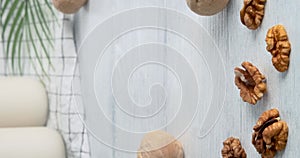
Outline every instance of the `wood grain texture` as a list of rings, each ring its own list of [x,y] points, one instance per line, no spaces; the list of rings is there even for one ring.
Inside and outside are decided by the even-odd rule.
[[[221,52],[222,57],[225,63],[226,75],[226,80],[222,81],[226,86],[226,97],[223,111],[218,122],[211,132],[205,137],[200,139],[195,134],[200,127],[201,117],[197,117],[192,126],[180,139],[183,144],[186,158],[197,158],[208,157],[210,158],[221,157],[222,142],[229,136],[239,137],[244,148],[250,158],[260,158],[251,143],[251,138],[252,128],[259,116],[262,112],[273,107],[279,108],[283,120],[287,122],[290,128],[288,144],[285,150],[277,154],[277,157],[292,158],[299,157],[300,153],[298,147],[300,140],[299,134],[300,124],[300,119],[299,115],[300,109],[298,106],[300,95],[300,73],[296,72],[299,66],[300,54],[299,56],[300,46],[298,44],[300,32],[300,24],[298,21],[300,18],[300,13],[296,11],[300,6],[300,2],[297,0],[284,1],[286,0],[268,1],[266,5],[265,16],[262,24],[260,28],[254,31],[249,30],[244,26],[240,22],[239,12],[242,7],[242,0],[231,0],[226,9],[216,15],[208,17],[202,17],[191,12],[185,3],[185,0],[128,0],[124,1],[118,0],[90,0],[86,7],[81,10],[76,16],[75,20],[75,31],[77,46],[81,44],[85,36],[94,26],[110,16],[114,13],[124,10],[138,7],[153,6],[170,8],[188,15],[204,27],[215,41]],[[256,65],[267,78],[268,90],[267,94],[255,107],[243,102],[239,96],[239,92],[234,83],[234,75],[233,71],[234,67],[239,66],[244,61],[249,61]],[[277,24],[282,24],[286,27],[292,47],[290,67],[286,73],[279,73],[272,65],[271,56],[265,49],[266,45],[264,40],[268,29]],[[169,120],[168,114],[171,111],[164,109],[164,113],[158,121],[142,125],[138,125],[135,120],[126,120],[118,109],[114,106],[112,97],[108,97],[108,102],[111,101],[111,110],[114,114],[114,119],[115,123],[123,125],[130,129],[140,128],[145,129],[150,125],[158,125],[163,124]],[[93,158],[103,157],[110,158],[132,158],[136,157],[136,153],[125,152],[113,149],[98,142],[90,136],[92,153]],[[165,85],[170,84],[166,89],[170,95],[169,102],[178,97],[174,90],[176,83],[173,79],[172,74],[164,69],[153,67],[143,70],[156,71],[154,80],[164,81]],[[147,73],[142,72],[135,78],[135,84],[131,90],[134,98],[143,103],[147,102],[147,92],[140,88],[147,82]],[[156,35],[149,34],[149,38],[172,45],[177,45],[179,50],[183,50],[188,49],[185,44],[180,43],[180,41],[172,39],[169,35],[161,31],[157,31]],[[128,138],[127,141],[115,139],[121,136],[116,132],[113,126],[105,131],[111,133],[111,140],[115,145],[124,143],[135,148],[136,144],[141,138]],[[88,123],[94,121],[99,133],[106,127],[101,126],[101,121],[95,121],[95,117],[94,109],[90,109],[88,105],[96,103],[86,100],[86,114]],[[126,41],[130,43],[142,43],[145,33],[137,32],[131,35]],[[201,83],[203,91],[210,89],[209,84]],[[88,63],[80,62],[81,71],[90,71],[83,69]],[[205,114],[207,107],[201,107],[204,109],[199,111],[200,116]],[[121,42],[118,47],[123,48],[126,43]],[[163,59],[168,60],[169,56],[162,56]],[[83,87],[88,86],[86,83],[81,83]],[[164,129],[171,133],[173,129]],[[120,51],[115,47],[116,54]],[[187,50],[185,56],[190,56]],[[117,60],[112,56],[111,61]],[[107,69],[113,66],[108,64]],[[220,98],[212,98],[221,101]],[[178,19],[167,19],[176,21]],[[128,22],[134,22],[134,19]],[[144,80],[146,82],[138,82]]]

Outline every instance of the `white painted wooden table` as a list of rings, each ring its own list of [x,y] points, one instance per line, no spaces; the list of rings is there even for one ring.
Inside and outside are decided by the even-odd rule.
[[[299,144],[300,140],[299,134],[300,110],[298,106],[300,95],[300,74],[298,70],[300,58],[299,52],[300,48],[298,44],[300,33],[299,12],[300,4],[299,0],[278,0],[268,1],[266,7],[266,13],[261,27],[255,31],[250,31],[240,23],[239,12],[242,7],[242,0],[231,0],[226,9],[217,15],[209,17],[202,17],[191,12],[183,0],[90,0],[87,6],[76,15],[75,30],[77,46],[81,44],[89,31],[105,19],[118,12],[138,7],[158,7],[169,8],[186,14],[203,26],[215,41],[220,50],[225,66],[226,80],[222,81],[226,88],[226,97],[221,115],[216,125],[205,138],[197,138],[197,130],[200,126],[203,116],[208,109],[202,101],[198,115],[191,126],[180,139],[184,146],[186,158],[210,158],[221,157],[222,142],[229,136],[239,137],[249,157],[260,157],[251,143],[252,128],[260,114],[264,111],[273,107],[279,107],[283,119],[288,123],[290,130],[288,143],[285,151],[279,153],[276,157],[295,158],[300,156]],[[239,66],[244,61],[250,61],[255,65],[267,76],[268,94],[255,106],[242,102],[237,89],[234,84],[234,76],[233,71],[234,67]],[[162,82],[168,96],[166,102],[173,105],[181,94],[174,92],[179,89],[172,73],[164,68],[154,67],[145,67],[133,77],[132,86],[129,90],[134,100],[142,104],[149,102],[148,89],[151,82]],[[290,69],[285,73],[278,73],[272,65],[270,55],[265,49],[265,36],[268,28],[276,24],[285,24],[292,46]],[[84,94],[84,102],[86,109],[87,124],[94,126],[95,132],[108,132],[107,141],[115,146],[124,144],[132,148],[137,148],[136,143],[140,140],[140,136],[136,138],[129,137],[121,142],[117,138],[123,137],[112,127],[106,127],[103,121],[99,120],[97,111],[93,105],[98,103],[88,99],[90,94]],[[122,112],[116,108],[113,97],[108,94],[98,94],[104,96],[106,110],[112,112],[114,116],[113,123],[123,125],[127,129],[136,129],[145,130],[155,125],[159,126],[169,121],[168,114],[172,113],[172,108],[163,108],[164,115],[160,116],[160,121],[150,121],[146,124],[139,124],[136,120],[123,117]],[[110,158],[134,158],[137,154],[113,149],[98,142],[94,137],[90,137],[91,141],[92,157],[97,158],[101,157]],[[108,75],[117,59],[118,53],[122,53],[122,47],[126,47],[126,42],[140,44],[147,33],[136,32],[111,50],[110,61],[104,62],[104,71],[101,75]],[[185,57],[192,60],[193,57],[186,45],[177,40],[172,40],[168,34],[156,29],[156,34],[148,30],[149,38],[156,37],[157,41],[172,45],[177,45]],[[196,70],[201,72],[198,78],[206,81],[206,68],[199,59],[198,65],[197,58],[192,63]],[[211,93],[210,81],[199,83],[201,90],[200,94]],[[83,60],[80,65],[83,81],[88,70],[89,61]],[[83,90],[92,88],[90,83],[82,82]],[[162,94],[157,93],[151,97],[159,98]],[[166,61],[173,56],[162,56]],[[165,128],[171,133],[177,129]],[[222,99],[217,98],[212,99],[219,101],[221,106]],[[129,19],[127,23],[134,23],[134,19]],[[138,56],[127,63],[140,59]],[[179,19],[166,19],[173,22]],[[101,36],[94,40],[101,41]],[[90,50],[83,50],[87,55]],[[179,121],[178,128],[182,125]],[[206,61],[214,63],[218,61]],[[208,98],[200,98],[204,101]],[[81,53],[80,57],[85,56]]]

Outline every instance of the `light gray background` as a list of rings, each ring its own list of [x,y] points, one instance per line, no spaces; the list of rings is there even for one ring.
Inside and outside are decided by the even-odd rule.
[[[210,157],[210,158],[221,157],[220,153],[223,140],[230,136],[234,136],[239,137],[250,158],[259,157],[251,143],[251,138],[252,128],[260,114],[264,111],[273,107],[278,107],[281,112],[282,119],[288,122],[290,129],[288,144],[286,150],[278,154],[277,157],[293,158],[299,157],[300,153],[298,148],[300,140],[298,134],[300,117],[298,117],[300,109],[298,106],[300,95],[299,86],[300,76],[297,72],[298,63],[300,59],[298,53],[300,48],[297,42],[300,34],[299,12],[300,4],[299,0],[291,0],[287,2],[284,0],[268,1],[266,7],[264,20],[262,25],[258,30],[254,31],[249,30],[241,24],[239,14],[243,4],[242,0],[231,0],[225,10],[217,15],[209,17],[202,17],[195,14],[189,10],[184,0],[89,0],[89,3],[76,15],[75,22],[75,31],[77,47],[81,44],[83,39],[94,26],[113,14],[126,9],[148,6],[154,6],[171,8],[184,13],[188,15],[205,27],[215,41],[221,51],[225,64],[227,78],[226,82],[227,96],[222,114],[217,124],[208,136],[202,139],[197,138],[194,132],[187,132],[180,140],[184,145],[185,154],[187,158]],[[268,94],[255,107],[241,101],[238,91],[234,84],[234,76],[233,71],[234,67],[238,66],[244,61],[250,61],[255,65],[267,76],[268,88]],[[271,56],[265,49],[266,44],[264,40],[267,30],[274,25],[280,23],[286,26],[292,46],[291,61],[289,71],[285,73],[280,73],[275,70],[271,62]],[[137,156],[133,153],[129,153],[115,150],[97,142],[94,138],[90,137],[91,140],[92,158],[104,157],[109,158],[133,158]],[[87,121],[93,121],[92,110],[88,108],[90,104],[96,104],[86,100],[85,102],[87,109]],[[163,71],[157,71],[156,77],[162,80],[168,80],[168,75],[165,75]],[[116,122],[121,123],[128,123],[128,120],[120,119],[116,113]],[[80,63],[81,70],[84,70],[85,66],[90,63]],[[97,127],[100,132],[103,128],[100,121]],[[111,139],[113,139],[115,134],[112,128],[111,133]],[[136,84],[136,90],[140,90],[140,86]],[[130,144],[132,140],[128,138],[128,144]],[[141,95],[136,93],[138,99]],[[197,128],[197,120],[194,123]],[[94,41],[101,40],[100,37]],[[83,88],[86,83],[82,83]],[[166,121],[164,117],[161,121]]]

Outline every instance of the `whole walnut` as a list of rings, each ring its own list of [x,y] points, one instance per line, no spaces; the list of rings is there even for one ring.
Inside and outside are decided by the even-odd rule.
[[[224,141],[223,144],[224,146],[221,152],[222,153],[222,157],[225,158],[246,158],[247,156],[247,155],[244,149],[241,144],[239,139],[232,137],[230,137]]]
[[[235,83],[239,90],[240,88],[240,95],[243,100],[244,101],[254,105],[259,100],[262,98],[267,89],[266,80],[265,76],[252,64],[249,62],[244,62],[243,61],[242,66],[245,70],[242,69],[237,67],[234,69],[235,75]]]
[[[244,5],[240,12],[240,15],[241,21],[247,28],[255,30],[256,29],[261,25],[264,16],[264,12],[266,0],[244,0]]]
[[[72,14],[76,12],[83,6],[87,3],[87,0],[52,0],[52,4],[53,4],[55,8],[63,13],[68,14]]]
[[[262,157],[263,158],[273,158],[276,154],[277,151],[279,151],[283,150],[286,146],[288,138],[288,126],[286,122],[281,120],[280,118],[279,111],[276,109],[270,109],[272,110],[265,111],[259,118],[256,124],[253,128],[254,131],[252,135],[252,143],[256,149],[258,153],[260,153]]]
[[[199,15],[201,15],[208,16],[213,15],[219,12],[225,8],[229,1],[230,0],[186,0],[187,3],[189,8],[194,12]]]
[[[184,158],[184,153],[183,149],[182,144],[169,134],[163,131],[155,131],[149,133],[145,135],[141,143],[138,153],[137,158]]]
[[[289,58],[291,49],[291,45],[288,39],[288,36],[284,26],[282,25],[278,25],[274,26],[268,30],[265,41],[266,41],[267,45],[266,49],[270,52],[273,57],[272,58],[272,62],[274,66],[279,72],[283,72],[287,70],[289,66],[290,59]]]

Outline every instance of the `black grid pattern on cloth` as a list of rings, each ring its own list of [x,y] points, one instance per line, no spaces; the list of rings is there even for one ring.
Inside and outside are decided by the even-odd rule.
[[[84,116],[83,104],[78,104],[78,100],[74,97],[81,99],[80,82],[80,76],[77,67],[78,66],[77,55],[75,48],[73,34],[73,16],[61,14],[57,12],[57,20],[51,20],[47,22],[54,33],[53,39],[55,47],[53,51],[49,53],[54,69],[48,68],[47,73],[50,79],[46,79],[45,75],[43,75],[42,70],[38,68],[35,71],[30,61],[30,57],[22,50],[23,55],[21,57],[22,62],[23,60],[24,76],[42,80],[44,83],[48,94],[49,104],[49,116],[47,124],[48,127],[56,130],[61,133],[65,142],[68,158],[90,158],[90,151],[87,131],[79,116],[78,111],[80,116]],[[4,48],[6,41],[1,38],[0,45],[0,76],[12,76],[19,75],[12,72],[10,60],[5,57]],[[48,62],[46,56],[41,56],[42,63],[47,66]],[[37,59],[33,55],[31,61],[37,65]],[[28,42],[27,39],[21,42]],[[1,26],[2,24],[2,18],[1,20]]]

